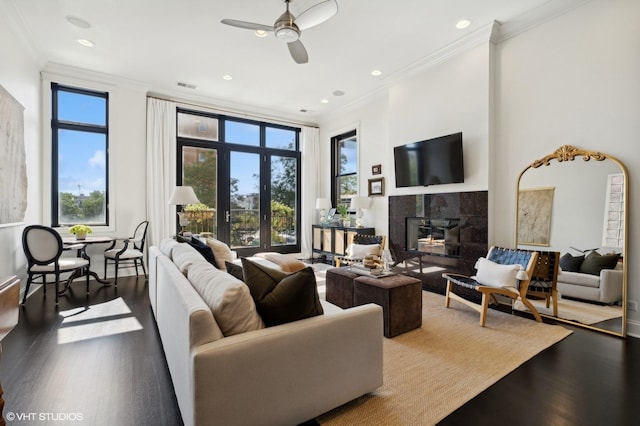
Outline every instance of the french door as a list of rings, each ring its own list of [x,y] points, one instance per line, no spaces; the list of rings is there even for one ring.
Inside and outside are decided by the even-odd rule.
[[[265,142],[255,145],[198,140],[178,135],[178,185],[188,185],[193,187],[200,203],[186,207],[189,224],[185,230],[206,237],[213,237],[225,242],[242,257],[261,251],[300,252],[299,231],[300,216],[299,201],[299,184],[300,168],[299,153],[288,145],[271,148]],[[264,124],[259,133],[268,141],[269,131],[264,131]],[[274,128],[272,134],[278,135],[279,128]]]

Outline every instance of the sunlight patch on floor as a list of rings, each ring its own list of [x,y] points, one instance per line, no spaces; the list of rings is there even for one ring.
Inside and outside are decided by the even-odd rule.
[[[58,344],[65,344],[139,330],[143,328],[139,322],[132,314],[131,310],[121,297],[111,301],[99,304],[59,312],[64,319],[57,333],[57,338]]]

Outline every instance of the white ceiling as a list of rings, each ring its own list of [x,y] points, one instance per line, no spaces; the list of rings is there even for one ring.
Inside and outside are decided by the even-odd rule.
[[[28,40],[41,63],[55,63],[116,76],[142,83],[152,92],[187,99],[204,99],[221,106],[249,106],[248,110],[267,111],[274,115],[310,122],[339,107],[356,102],[383,87],[429,57],[489,27],[493,21],[501,22],[502,28],[523,26],[523,16],[533,16],[539,22],[586,0],[338,0],[338,13],[328,21],[304,31],[301,38],[309,54],[309,64],[298,65],[290,57],[286,45],[271,34],[259,39],[251,31],[220,24],[221,19],[228,18],[271,25],[286,8],[282,0],[0,0],[11,19]],[[291,11],[295,15],[322,0],[292,0]],[[78,28],[67,21],[66,16],[78,17],[92,24],[88,29]],[[463,18],[471,20],[471,25],[465,30],[456,29],[455,23]],[[96,46],[87,49],[76,42],[79,38],[91,40]],[[195,89],[177,87],[178,82],[193,84]],[[370,72],[375,69],[383,71],[381,77],[373,77]],[[335,90],[345,91],[344,96],[333,96]],[[233,77],[230,82],[221,77],[227,74]]]

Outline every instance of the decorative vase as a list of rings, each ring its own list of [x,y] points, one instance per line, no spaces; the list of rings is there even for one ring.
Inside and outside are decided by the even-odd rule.
[[[349,219],[343,219],[343,227],[349,227],[351,224],[351,220]]]
[[[77,232],[76,235],[76,240],[85,240],[86,238],[86,232]]]

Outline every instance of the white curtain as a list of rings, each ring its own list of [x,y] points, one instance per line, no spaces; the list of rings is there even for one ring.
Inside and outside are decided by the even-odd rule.
[[[302,187],[300,191],[301,195],[301,253],[304,258],[311,258],[312,254],[312,225],[316,216],[315,203],[319,190],[320,181],[319,158],[320,154],[319,139],[319,129],[306,126],[302,128],[301,137],[301,167],[302,171],[301,182]]]
[[[176,103],[153,98],[147,98],[147,215],[149,222],[149,245],[158,245],[162,239],[175,234],[176,226],[176,207],[168,204],[169,199],[176,183]]]

